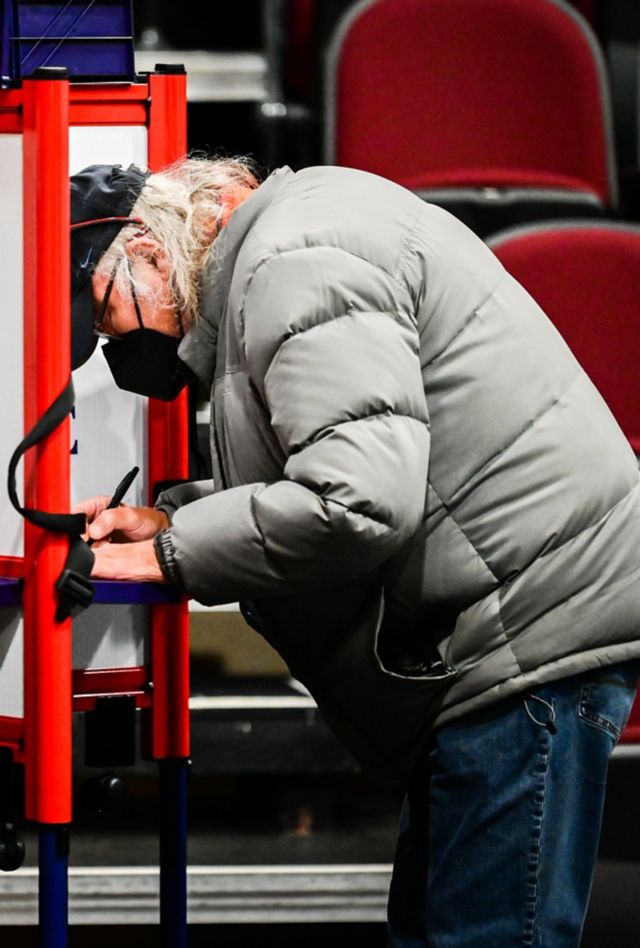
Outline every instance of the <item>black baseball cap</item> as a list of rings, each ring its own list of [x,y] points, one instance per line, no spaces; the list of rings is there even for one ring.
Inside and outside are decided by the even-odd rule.
[[[94,315],[91,277],[100,259],[126,223],[136,223],[129,215],[150,173],[132,164],[126,169],[119,165],[91,165],[70,178],[71,194],[71,365],[74,370],[84,363],[94,351],[97,341],[94,331]]]

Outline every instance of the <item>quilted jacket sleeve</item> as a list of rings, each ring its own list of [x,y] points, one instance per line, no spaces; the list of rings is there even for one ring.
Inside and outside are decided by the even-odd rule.
[[[192,502],[178,509],[160,547],[168,574],[179,576],[188,593],[209,605],[244,598],[296,595],[372,574],[415,532],[423,515],[429,455],[428,419],[420,368],[417,330],[409,301],[388,274],[333,247],[322,258],[301,248],[262,265],[252,279],[243,304],[246,357],[251,379],[266,406],[271,425],[287,458],[283,478],[273,484],[255,483],[231,488]]]

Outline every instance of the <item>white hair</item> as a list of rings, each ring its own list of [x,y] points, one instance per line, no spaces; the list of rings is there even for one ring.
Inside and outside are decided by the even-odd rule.
[[[141,221],[145,231],[157,241],[167,256],[171,270],[170,287],[179,321],[197,318],[200,278],[208,260],[212,244],[229,209],[235,207],[244,196],[247,189],[255,189],[259,183],[251,161],[244,158],[218,158],[190,157],[149,176],[129,215]],[[131,227],[123,229],[99,261],[95,272],[101,276],[111,274],[118,262],[115,284],[121,292],[126,292],[130,278],[138,296],[149,298],[154,294],[147,282],[127,256],[125,246],[132,236]]]

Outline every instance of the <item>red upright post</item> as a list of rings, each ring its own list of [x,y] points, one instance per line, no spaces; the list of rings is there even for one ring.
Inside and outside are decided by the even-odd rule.
[[[187,604],[152,606],[152,624],[151,649],[154,690],[152,709],[152,752],[154,759],[187,758],[190,752],[189,739],[189,626]],[[148,161],[151,171],[158,171],[185,155],[187,149],[186,130],[186,76],[183,71],[152,74],[149,78],[150,94],[150,114],[148,134]],[[188,475],[188,435],[187,394],[185,390],[175,401],[167,403],[151,400],[149,404],[148,435],[150,448],[149,465],[149,486],[168,479],[186,479]]]
[[[65,387],[70,377],[70,320],[68,136],[69,84],[63,73],[60,77],[26,79],[23,85],[24,103],[23,129],[24,219],[24,373],[25,431],[30,429]],[[55,582],[63,570],[69,539],[25,522],[25,578],[24,582],[26,817],[39,823],[58,824],[71,821],[71,747],[72,743],[71,620],[55,624]],[[25,506],[56,512],[69,511],[70,432],[67,420],[28,454],[25,460]]]
[[[68,948],[68,852],[63,825],[71,822],[72,749],[71,620],[55,623],[56,598],[55,585],[65,563],[68,539],[26,523],[25,530],[24,628],[25,816],[39,824],[39,942],[42,948]],[[24,297],[24,419],[28,431],[68,384],[70,373],[70,230],[68,134],[69,85],[65,70],[42,70],[42,75],[23,82]],[[25,459],[25,506],[56,512],[69,511],[70,436],[68,420],[36,446]]]

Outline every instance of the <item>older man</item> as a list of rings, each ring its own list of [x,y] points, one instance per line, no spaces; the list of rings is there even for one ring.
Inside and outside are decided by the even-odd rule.
[[[74,230],[74,337],[85,341],[74,362],[89,354],[93,329],[113,337],[103,349],[120,386],[171,398],[183,383],[186,365],[211,391],[214,482],[181,485],[161,495],[156,508],[103,509],[108,497],[84,503],[96,545],[95,576],[170,581],[204,604],[241,600],[248,619],[274,644],[315,697],[328,722],[368,767],[408,783],[390,899],[390,945],[396,948],[535,945],[578,946],[596,854],[608,758],[633,703],[640,655],[640,491],[637,461],[606,406],[540,308],[473,234],[448,214],[382,178],[343,168],[280,169],[260,185],[243,162],[187,161],[159,175],[94,166],[71,182]]]

